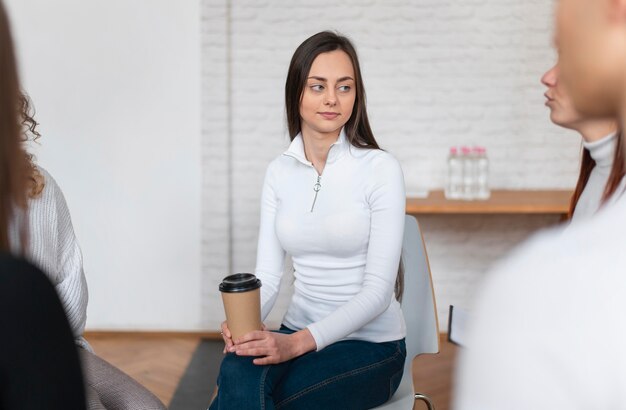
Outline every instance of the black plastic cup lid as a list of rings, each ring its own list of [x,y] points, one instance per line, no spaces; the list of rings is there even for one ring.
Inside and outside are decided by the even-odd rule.
[[[233,293],[244,292],[254,290],[260,288],[262,284],[260,280],[254,274],[246,273],[237,273],[225,277],[219,287],[220,292]]]

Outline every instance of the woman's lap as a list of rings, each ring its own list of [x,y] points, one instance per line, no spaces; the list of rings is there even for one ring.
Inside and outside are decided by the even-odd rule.
[[[233,408],[235,401],[237,408],[264,409],[299,409],[318,408],[363,409],[377,406],[387,401],[400,383],[406,354],[403,341],[376,343],[355,340],[337,342],[318,352],[311,352],[288,362],[267,366],[255,366],[250,357],[241,357],[231,354],[226,355],[222,364],[219,377],[220,393],[210,409]]]
[[[292,362],[286,378],[277,386],[274,397],[277,408],[284,409],[326,408],[361,409],[378,405],[387,401],[395,391],[401,379],[406,353],[402,342],[391,342],[378,344],[360,341],[344,341],[333,344],[318,352],[312,352]],[[398,379],[394,386],[389,385],[393,379]]]

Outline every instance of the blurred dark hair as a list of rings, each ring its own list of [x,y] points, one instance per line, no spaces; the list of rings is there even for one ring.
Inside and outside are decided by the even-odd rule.
[[[11,248],[9,230],[19,209],[25,210],[27,206],[27,197],[26,193],[29,170],[28,160],[23,148],[23,135],[20,122],[22,103],[14,47],[8,18],[4,6],[0,2],[0,251],[10,252]],[[23,250],[26,242],[26,225],[24,223],[17,227],[20,242]]]
[[[606,203],[606,201],[614,195],[622,180],[626,174],[626,167],[624,151],[624,144],[622,140],[622,132],[618,132],[612,168],[602,196],[602,204]],[[569,217],[572,218],[579,200],[588,182],[590,176],[596,164],[590,154],[589,150],[585,148],[582,154],[581,164],[579,176],[577,184],[571,199]]]

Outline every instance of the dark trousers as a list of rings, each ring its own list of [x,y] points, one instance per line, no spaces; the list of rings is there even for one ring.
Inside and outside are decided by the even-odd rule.
[[[71,331],[62,306],[54,288],[42,272],[25,261],[3,254],[0,258],[0,410],[58,410],[84,410],[86,404],[83,381],[79,359]]]
[[[354,340],[341,341],[330,345],[320,351],[312,352],[286,362],[274,365],[260,366],[253,364],[253,358],[240,356],[230,353],[224,357],[218,378],[218,394],[208,410],[271,410],[276,409],[291,410],[323,409],[360,410],[372,408],[382,404],[389,400],[398,387],[402,377],[406,351],[404,339],[396,341],[377,343]],[[290,334],[293,330],[282,327],[280,332]]]

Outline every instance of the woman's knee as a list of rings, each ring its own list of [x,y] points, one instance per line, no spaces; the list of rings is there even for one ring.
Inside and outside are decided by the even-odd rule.
[[[218,378],[218,396],[211,406],[211,409],[224,408],[224,403],[232,407],[235,402],[236,406],[230,408],[247,409],[256,409],[260,408],[262,403],[266,403],[266,408],[274,408],[268,401],[270,393],[266,387],[266,377],[270,367],[268,366],[258,366],[253,363],[253,357],[243,357],[232,354],[227,354],[223,360]]]
[[[225,388],[229,385],[235,386],[249,383],[253,380],[258,381],[261,376],[263,368],[262,366],[258,366],[253,363],[253,357],[242,357],[231,353],[224,356],[220,369],[218,382],[221,390],[223,383]]]

